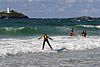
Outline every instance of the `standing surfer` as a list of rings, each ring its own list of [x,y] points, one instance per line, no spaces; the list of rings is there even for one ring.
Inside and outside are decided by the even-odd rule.
[[[82,35],[82,36],[86,37],[87,36],[87,32],[83,30]]]
[[[42,50],[44,50],[45,42],[47,42],[50,48],[53,50],[53,49],[50,44],[48,40],[48,38],[52,40],[54,39],[50,38],[47,34],[45,34],[39,38],[38,39],[44,38],[42,39],[44,39],[43,44]]]
[[[70,36],[74,36],[75,34],[73,30],[73,28],[72,28],[70,33],[69,34]]]

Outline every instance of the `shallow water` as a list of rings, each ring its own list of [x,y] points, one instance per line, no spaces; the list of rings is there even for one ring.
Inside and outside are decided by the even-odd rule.
[[[44,50],[41,50],[42,45],[42,41],[44,40],[40,39],[42,40],[38,40],[38,36],[31,36],[29,37],[15,37],[1,38],[0,41],[0,67],[100,67],[100,37],[98,36],[87,36],[86,38],[81,36],[70,37],[68,36],[52,36],[50,37],[54,39],[53,41],[49,40],[54,50],[54,51],[51,51],[51,50],[46,43],[45,48]],[[58,52],[55,50],[60,49],[62,48],[66,48],[66,49],[59,52]]]
[[[91,50],[77,51],[73,51],[69,50],[71,51],[59,52],[61,53],[53,52],[48,52],[50,53],[46,52],[37,52],[33,53],[21,54],[12,55],[8,54],[10,55],[4,57],[0,57],[0,67],[100,67],[100,48]]]

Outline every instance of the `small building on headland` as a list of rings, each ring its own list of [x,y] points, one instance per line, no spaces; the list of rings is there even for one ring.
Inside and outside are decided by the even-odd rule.
[[[5,11],[0,12],[0,19],[8,19],[12,18],[23,19],[25,18],[26,19],[30,18],[29,17],[25,15],[14,10],[10,10],[10,8],[6,8],[8,9]]]

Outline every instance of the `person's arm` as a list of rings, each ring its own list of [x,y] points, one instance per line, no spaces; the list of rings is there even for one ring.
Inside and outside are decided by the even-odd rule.
[[[44,36],[42,36],[37,39],[40,39]]]
[[[48,37],[50,40],[54,40],[52,38]]]

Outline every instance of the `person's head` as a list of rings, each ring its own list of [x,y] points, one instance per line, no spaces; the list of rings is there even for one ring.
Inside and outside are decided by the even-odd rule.
[[[43,35],[48,35],[46,33]]]
[[[73,32],[73,28],[72,27],[71,32]]]

